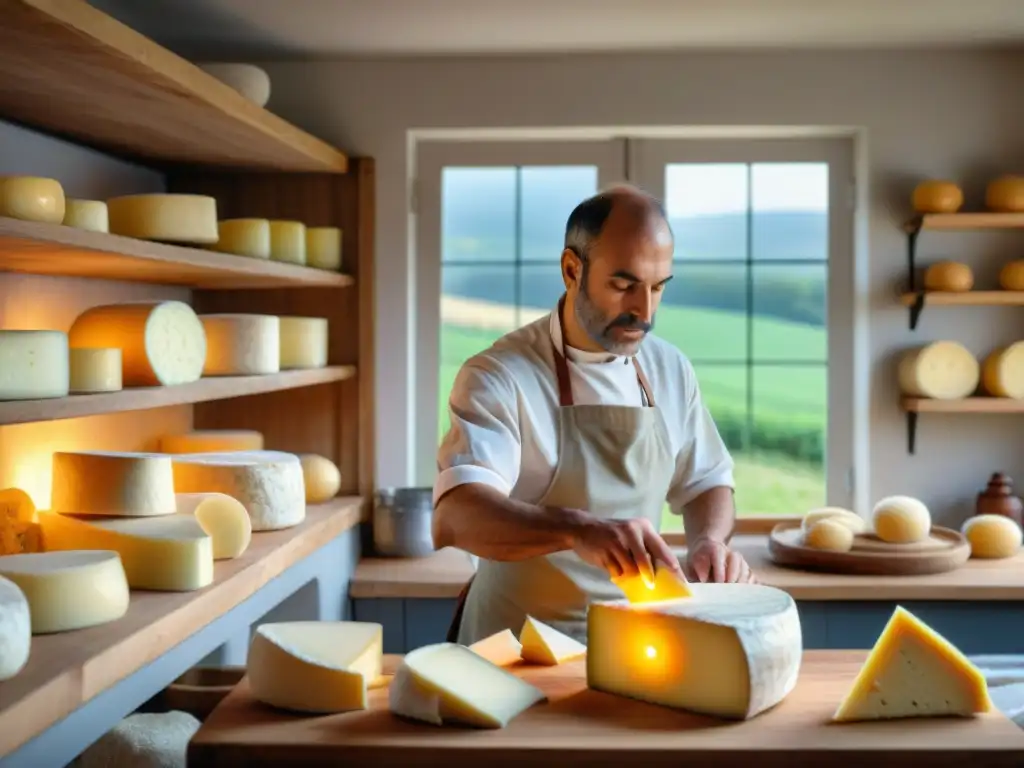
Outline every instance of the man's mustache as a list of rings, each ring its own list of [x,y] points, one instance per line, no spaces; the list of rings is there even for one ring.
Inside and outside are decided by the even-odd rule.
[[[652,329],[653,323],[648,323],[641,320],[636,316],[628,314],[624,314],[619,316],[608,325],[607,330],[618,327],[633,330],[640,330],[646,333]]]

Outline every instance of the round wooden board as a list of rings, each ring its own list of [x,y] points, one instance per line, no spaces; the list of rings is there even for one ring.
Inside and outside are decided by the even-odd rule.
[[[776,525],[769,536],[769,553],[775,564],[790,568],[858,575],[878,575],[909,576],[948,572],[960,567],[970,558],[970,546],[965,537],[955,530],[933,525],[928,540],[912,544],[890,544],[882,541],[872,534],[861,534],[855,537],[853,550],[844,553],[825,551],[803,546],[801,525],[798,521]]]

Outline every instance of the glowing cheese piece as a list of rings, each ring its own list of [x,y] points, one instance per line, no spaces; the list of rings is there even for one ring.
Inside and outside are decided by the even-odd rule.
[[[287,262],[306,265],[306,229],[304,223],[296,221],[270,220],[271,260]]]
[[[691,597],[692,593],[684,577],[665,567],[660,566],[656,568],[654,583],[648,584],[640,574],[636,574],[626,577],[613,577],[612,582],[621,589],[630,603],[642,603]]]
[[[0,557],[0,575],[15,583],[24,594],[29,604],[32,634],[37,635],[81,629],[114,621],[124,616],[129,606],[129,588],[118,553],[110,551],[70,551],[13,555]]]
[[[336,496],[340,489],[341,483],[341,472],[335,464],[325,457],[313,454],[301,454],[300,459],[303,471],[306,497],[307,503],[314,504],[323,503]]]
[[[31,643],[31,621],[28,601],[19,587],[10,580],[0,577],[0,681],[11,679],[23,669],[29,659]]]
[[[62,222],[65,210],[65,196],[62,186],[56,179],[26,176],[0,176],[0,216],[24,220],[58,224]]]
[[[256,628],[248,654],[247,672],[250,691],[257,700],[274,707],[309,713],[328,713],[367,709],[367,687],[381,677],[383,652],[382,639],[383,628],[380,624],[360,622],[308,622],[265,623]]]
[[[268,220],[250,218],[222,220],[218,222],[219,240],[213,247],[215,250],[254,258],[269,259],[271,251],[270,224]]]
[[[185,243],[210,244],[218,242],[218,234],[216,200],[210,196],[179,194],[139,194],[112,198],[107,201],[110,233],[139,239]]]
[[[796,685],[802,657],[802,637],[799,615],[792,597],[779,589],[755,584],[691,584],[693,598],[635,605],[624,601],[598,602],[588,605],[587,687],[664,706],[730,719],[749,719],[781,702]]]
[[[872,522],[875,533],[882,541],[898,544],[918,542],[928,538],[931,527],[930,513],[926,505],[919,500],[908,496],[892,496],[881,499],[872,510]]]
[[[901,391],[908,396],[942,399],[958,399],[967,397],[974,393],[980,380],[980,366],[976,358],[965,346],[953,341],[937,341],[922,347],[905,352],[900,359],[898,366],[898,380]]]
[[[42,399],[68,396],[69,391],[68,336],[62,332],[42,330],[0,330],[0,401]]]
[[[802,528],[806,530],[823,520],[827,519],[850,529],[852,533],[857,534],[866,532],[868,528],[867,522],[864,518],[849,510],[838,507],[824,507],[814,509],[806,513],[802,521]]]
[[[242,554],[250,544],[252,531],[250,518],[244,506],[236,499],[221,493],[176,494],[179,513],[193,515],[205,533],[212,539],[213,554],[214,560],[235,558]]]
[[[530,707],[546,698],[542,691],[482,657],[465,646],[447,643],[440,643],[419,648],[407,654],[398,669],[389,689],[389,709],[396,715],[436,725],[455,724],[483,728],[503,728],[514,718]]]
[[[76,394],[110,392],[120,391],[122,387],[122,365],[121,350],[117,348],[74,348],[69,350],[70,378],[70,392]]]
[[[109,232],[109,221],[107,204],[103,201],[74,199],[66,199],[65,204],[65,210],[62,225],[85,230],[105,233]]]
[[[250,451],[201,454],[181,454],[172,456],[175,489],[180,493],[195,493],[218,492],[233,497],[243,504],[250,516],[253,531],[277,530],[297,525],[305,519],[305,489],[301,462],[295,454],[271,451]]]
[[[984,675],[957,648],[915,616],[898,605],[857,676],[850,691],[833,716],[833,720],[840,722],[935,716],[970,716],[991,711],[992,707]]]
[[[122,381],[124,386],[170,386],[194,382],[201,377],[206,357],[206,340],[202,324],[189,304],[178,301],[136,302],[93,307],[77,317],[68,333],[71,347],[120,348],[122,357]]]
[[[205,430],[161,437],[160,450],[165,453],[175,454],[188,453],[210,453],[236,451],[259,451],[264,449],[264,439],[262,433],[254,430]]]
[[[140,517],[172,514],[177,511],[174,493],[175,488],[171,458],[161,454],[98,452],[58,452],[53,454],[51,508],[54,512],[79,515],[130,516]]]
[[[282,370],[320,368],[327,366],[328,350],[328,322],[326,318],[301,317],[291,317],[285,316],[280,318],[280,340],[281,344],[280,357]]]
[[[340,229],[336,227],[311,227],[306,229],[306,242],[307,264],[312,267],[336,271],[340,269],[342,249],[342,234]]]
[[[469,649],[497,666],[508,666],[521,660],[522,645],[511,630],[505,629],[468,646]]]
[[[568,660],[579,657],[587,652],[587,647],[552,627],[527,615],[519,639],[522,644],[521,656],[524,660],[535,664],[548,665],[556,665]]]
[[[976,558],[1002,559],[1013,556],[1021,547],[1023,539],[1021,526],[1011,518],[996,514],[983,514],[968,518],[963,524],[961,530],[971,546],[971,557]]]
[[[280,371],[280,324],[277,316],[252,314],[210,314],[199,316],[206,335],[206,357],[203,372],[205,376],[255,375],[276,373]]]
[[[1017,342],[995,350],[986,357],[982,365],[982,380],[985,391],[992,396],[1019,399],[1024,399],[1024,342]]]
[[[42,551],[42,539],[35,506],[28,494],[18,488],[0,489],[0,555],[22,554]]]

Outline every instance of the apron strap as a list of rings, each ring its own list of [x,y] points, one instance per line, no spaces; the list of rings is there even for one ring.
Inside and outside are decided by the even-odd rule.
[[[453,643],[457,643],[465,607],[470,587],[475,577],[475,573],[469,580],[460,592],[458,597],[455,611],[447,632],[446,638],[446,642]]]

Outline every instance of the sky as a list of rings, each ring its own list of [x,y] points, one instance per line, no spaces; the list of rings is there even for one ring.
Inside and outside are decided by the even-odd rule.
[[[741,163],[729,164],[679,164],[666,166],[665,205],[671,217],[743,212],[747,209],[748,186],[748,165]],[[750,175],[753,209],[757,211],[826,211],[828,199],[827,163],[763,163],[754,165]]]

